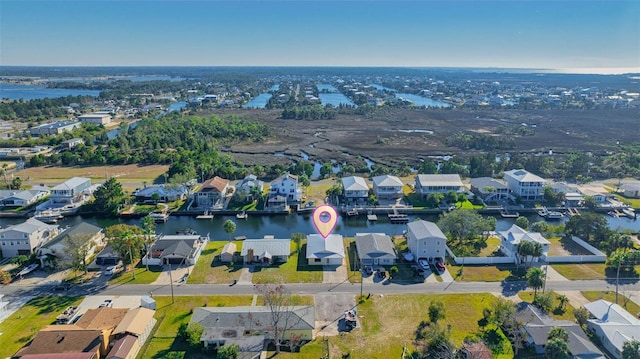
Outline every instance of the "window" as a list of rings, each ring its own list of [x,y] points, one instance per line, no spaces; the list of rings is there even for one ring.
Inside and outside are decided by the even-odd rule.
[[[439,243],[441,242],[437,241],[437,245],[441,244]]]
[[[314,261],[316,263],[320,263],[321,261],[321,259],[319,258],[315,258]]]

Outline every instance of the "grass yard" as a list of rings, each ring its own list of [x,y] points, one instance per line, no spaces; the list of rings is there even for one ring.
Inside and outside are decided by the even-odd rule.
[[[322,266],[309,266],[306,259],[306,241],[303,241],[299,254],[295,250],[295,244],[292,240],[291,245],[291,254],[287,262],[266,267],[255,266],[255,271],[252,278],[253,283],[321,283],[323,279],[323,275]]]
[[[243,264],[240,260],[232,266],[226,263],[225,264],[215,258],[221,253],[222,249],[228,242],[226,241],[210,241],[205,247],[192,272],[188,280],[188,284],[228,284],[232,283],[234,279],[238,280],[240,276]],[[242,241],[235,241],[238,253],[242,248]]]
[[[501,256],[500,252],[498,250],[499,247],[501,242],[499,237],[495,236],[489,236],[486,241],[486,247],[485,247],[481,249],[479,254],[477,255],[480,257],[486,257]]]
[[[592,255],[592,253],[587,250],[570,239],[563,238],[559,236],[553,236],[551,237],[547,237],[547,239],[550,243],[549,250],[549,256],[581,255]]]
[[[601,299],[614,303],[616,302],[615,290],[610,291],[585,291],[581,292],[583,296],[591,301],[595,301]],[[631,314],[635,316],[640,314],[640,306],[626,297],[622,291],[619,291],[618,296],[618,304],[627,310]]]
[[[304,195],[306,195],[306,201],[314,201],[315,205],[323,204],[326,196],[326,191],[334,185],[335,185],[335,180],[329,179],[319,181],[313,181],[310,186],[304,189]]]
[[[548,313],[550,316],[558,320],[562,320],[575,321],[574,308],[569,304],[565,304],[564,308],[560,308],[560,303],[558,299],[558,294],[555,294],[552,306],[553,309]],[[533,299],[534,291],[522,291],[517,294],[522,300],[528,303],[533,303]],[[540,294],[542,290],[538,290],[538,294]]]
[[[493,282],[505,280],[522,280],[527,270],[523,267],[517,267],[513,265],[502,265],[467,265],[463,266],[455,265],[449,265],[448,269],[452,274],[455,280],[459,281],[468,282],[482,281],[487,282]],[[458,274],[461,268],[462,270],[461,276]]]
[[[160,274],[163,270],[163,268],[159,266],[149,266],[149,270],[145,269],[147,268],[139,262],[138,266],[135,269],[135,278],[134,280],[131,271],[122,271],[113,275],[109,280],[109,285],[136,284],[150,284],[157,280]]]
[[[605,279],[605,269],[606,267],[604,263],[577,263],[573,264],[553,264],[551,267],[557,271],[561,275],[570,280],[580,280],[601,279]]]
[[[73,305],[77,305],[81,302],[81,297],[61,296],[47,296],[32,299],[8,318],[3,321],[0,325],[0,357],[3,358],[11,357],[19,349],[35,336],[36,333],[45,326],[55,323],[55,318],[67,307]]]
[[[178,329],[182,323],[188,323],[194,308],[202,306],[216,307],[231,306],[247,306],[251,304],[252,296],[175,296],[175,303],[171,304],[171,297],[165,296],[154,296],[157,305],[156,318],[158,322],[151,337],[143,347],[138,356],[140,358],[161,358],[168,355],[177,355],[173,357],[178,358],[182,357],[196,359],[211,357],[211,353],[204,353],[198,348],[191,347],[181,338],[177,338],[177,333]],[[173,352],[177,354],[169,354]]]
[[[351,283],[360,283],[362,277],[362,273],[360,272],[360,268],[357,257],[357,252],[354,237],[346,237],[342,240],[344,240],[345,250],[345,262],[346,260],[348,278]]]

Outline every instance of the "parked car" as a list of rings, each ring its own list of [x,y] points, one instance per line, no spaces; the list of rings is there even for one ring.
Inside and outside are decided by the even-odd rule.
[[[429,269],[429,264],[427,260],[423,258],[419,258],[421,259],[418,259],[418,263],[422,269],[426,270]]]
[[[443,264],[442,258],[438,257],[436,258],[435,259],[435,266],[439,271],[444,272],[446,268],[445,267],[444,262]]]
[[[122,264],[118,264],[116,265],[110,266],[105,269],[105,275],[112,275],[122,270],[123,267]]]
[[[371,275],[373,272],[373,268],[370,266],[366,266],[364,267],[364,271],[367,275]]]
[[[53,291],[66,291],[70,289],[71,288],[71,284],[69,283],[59,283],[61,284],[54,285],[52,288]]]
[[[106,307],[112,307],[113,305],[113,301],[109,299],[105,300],[99,306],[99,308]]]

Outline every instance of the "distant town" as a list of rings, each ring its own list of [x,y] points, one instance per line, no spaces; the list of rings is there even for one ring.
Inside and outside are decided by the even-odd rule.
[[[0,74],[0,253],[0,356],[15,358],[257,358],[272,355],[295,358],[640,358],[640,225],[636,212],[640,210],[639,75],[571,75],[532,70],[337,68],[50,68],[2,67]],[[333,205],[340,217],[334,232],[325,238],[316,232],[309,217],[320,204]]]

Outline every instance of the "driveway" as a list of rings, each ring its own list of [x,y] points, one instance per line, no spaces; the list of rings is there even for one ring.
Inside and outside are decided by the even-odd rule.
[[[315,323],[315,329],[314,331],[315,337],[320,336],[333,336],[338,334],[338,324],[345,312],[355,307],[355,294],[337,293],[322,293],[314,295]]]
[[[193,266],[180,266],[180,267],[173,269],[170,275],[168,268],[162,271],[156,280],[150,284],[157,285],[162,285],[171,284],[171,280],[172,278],[174,283],[181,283],[182,278],[193,270]]]
[[[241,284],[250,285],[252,284],[252,273],[254,272],[254,268],[253,265],[246,265],[241,269],[241,273],[237,284]]]
[[[348,281],[348,273],[347,266],[343,258],[342,264],[338,266],[336,265],[323,265],[323,283],[331,283],[336,284]]]

